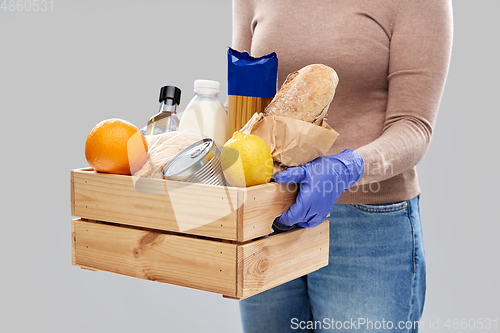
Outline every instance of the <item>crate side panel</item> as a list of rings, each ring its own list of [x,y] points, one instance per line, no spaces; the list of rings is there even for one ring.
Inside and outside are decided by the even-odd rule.
[[[189,184],[177,182],[171,182],[155,179],[142,179],[134,184],[134,177],[126,176],[102,174],[91,171],[74,172],[73,182],[74,200],[74,212],[75,216],[161,230],[178,232],[234,240],[236,239],[236,213],[237,193],[236,189],[198,184]]]
[[[242,267],[243,275],[242,287],[241,298],[245,298],[282,284],[317,270],[328,264],[329,244],[329,225],[327,220],[315,228],[303,228],[267,237],[241,246],[243,253],[238,264]]]
[[[75,199],[74,180],[74,171],[72,170],[70,174],[70,194],[71,208],[71,212],[72,216],[76,216],[75,213]]]
[[[98,223],[74,220],[74,259],[77,266],[110,272],[133,277],[172,284],[186,287],[235,296],[236,280],[236,248],[234,244],[206,240],[189,237],[155,233],[131,228],[114,226]]]
[[[71,256],[72,254],[71,261],[72,265],[76,265],[76,260],[75,256],[76,252],[75,250],[76,242],[75,223],[75,220],[72,220],[71,229],[71,237],[72,251]]]
[[[242,206],[243,208],[242,241],[248,240],[269,234],[271,230],[272,224],[275,218],[279,216],[291,206],[295,201],[297,190],[295,186],[288,186],[275,183],[271,183],[263,185],[247,188],[244,197],[242,197],[243,202]]]

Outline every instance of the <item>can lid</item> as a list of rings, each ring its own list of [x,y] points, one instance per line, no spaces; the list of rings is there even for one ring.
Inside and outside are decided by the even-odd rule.
[[[176,155],[173,159],[166,164],[163,169],[163,175],[166,179],[175,180],[182,180],[188,177],[194,173],[207,163],[210,161],[209,152],[215,147],[214,142],[211,138],[205,138],[194,143],[187,147]]]
[[[162,101],[166,101],[167,99],[171,99],[173,100],[175,104],[180,105],[181,91],[178,87],[174,86],[162,86],[160,90],[159,100],[160,104]]]

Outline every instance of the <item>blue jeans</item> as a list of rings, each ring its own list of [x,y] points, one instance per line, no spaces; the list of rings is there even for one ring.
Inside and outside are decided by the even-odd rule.
[[[418,324],[423,310],[426,285],[426,268],[419,208],[419,195],[411,200],[391,204],[361,205],[335,204],[330,216],[330,236],[329,265],[317,271],[243,300],[239,302],[243,328],[245,333],[315,332],[418,332]]]

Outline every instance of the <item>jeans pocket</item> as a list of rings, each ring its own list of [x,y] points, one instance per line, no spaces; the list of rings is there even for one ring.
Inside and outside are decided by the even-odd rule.
[[[400,211],[405,209],[409,206],[407,201],[402,201],[400,202],[381,204],[351,204],[349,205],[353,207],[364,212],[373,213],[388,213]]]

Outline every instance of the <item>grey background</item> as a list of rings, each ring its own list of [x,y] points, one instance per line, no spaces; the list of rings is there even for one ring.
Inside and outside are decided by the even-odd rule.
[[[159,86],[170,84],[178,85],[183,91],[181,109],[191,97],[193,80],[200,78],[221,81],[221,101],[226,99],[226,50],[231,38],[231,1],[53,1],[53,12],[0,11],[0,108],[2,116],[1,147],[2,199],[0,301],[0,331],[5,332],[149,332],[241,332],[237,301],[223,299],[220,295],[100,272],[91,272],[71,266],[70,243],[70,169],[86,166],[84,147],[87,134],[98,121],[113,117],[125,119],[141,127],[156,110]],[[442,329],[448,318],[499,318],[498,219],[498,139],[499,45],[499,0],[468,1],[456,0],[454,4],[455,34],[452,62],[431,147],[418,168],[422,191],[421,206],[428,266],[428,291],[423,323],[439,320]]]

